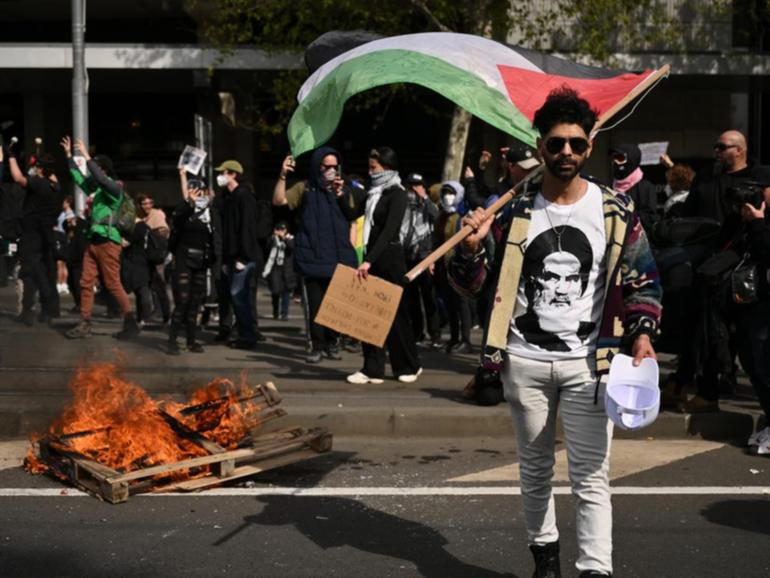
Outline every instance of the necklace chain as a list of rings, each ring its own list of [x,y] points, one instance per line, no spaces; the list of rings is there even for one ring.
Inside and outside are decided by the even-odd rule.
[[[547,203],[544,206],[546,216],[550,225],[551,229],[556,236],[557,240],[557,247],[559,252],[562,252],[561,238],[567,226],[570,221],[575,206],[578,202],[572,203],[572,204],[567,218],[561,226],[561,230],[557,230],[557,229],[553,224],[550,214],[548,210],[548,201],[543,197],[544,202]]]

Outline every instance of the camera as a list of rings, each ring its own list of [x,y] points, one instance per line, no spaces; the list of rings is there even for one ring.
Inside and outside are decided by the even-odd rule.
[[[756,208],[759,209],[764,201],[764,196],[763,194],[764,186],[756,182],[747,182],[731,187],[726,190],[726,199],[735,212],[740,212],[741,208],[746,204],[750,204]]]

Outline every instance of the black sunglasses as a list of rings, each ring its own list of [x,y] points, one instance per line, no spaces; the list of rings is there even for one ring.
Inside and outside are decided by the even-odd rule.
[[[330,165],[322,164],[321,167],[322,171],[325,171],[329,169],[335,169],[335,171],[338,167],[338,165],[336,164]]]
[[[545,147],[548,153],[554,155],[559,153],[563,150],[566,143],[569,143],[572,152],[579,155],[585,153],[588,148],[589,144],[587,139],[580,137],[573,137],[568,139],[563,137],[552,137],[545,141]]]
[[[739,145],[731,144],[727,144],[719,142],[718,142],[713,145],[714,150],[716,151],[723,152],[728,149],[731,148],[737,148],[738,146]]]

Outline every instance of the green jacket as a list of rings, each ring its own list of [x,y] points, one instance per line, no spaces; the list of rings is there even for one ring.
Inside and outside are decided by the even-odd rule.
[[[93,199],[92,204],[88,230],[86,234],[87,238],[92,241],[95,236],[106,238],[120,246],[122,238],[118,229],[111,224],[113,219],[119,208],[123,193],[119,184],[105,175],[101,168],[92,160],[87,161],[89,176],[84,176],[80,171],[72,158],[69,158],[69,169],[75,183],[85,194]]]

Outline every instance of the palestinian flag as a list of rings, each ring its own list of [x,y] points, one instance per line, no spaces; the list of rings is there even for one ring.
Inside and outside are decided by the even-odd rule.
[[[580,65],[569,61],[472,35],[442,32],[413,34],[372,40],[350,49],[350,33],[332,32],[321,37],[308,48],[305,61],[318,67],[301,87],[298,96],[299,105],[288,126],[288,137],[295,157],[321,145],[332,136],[340,120],[345,102],[354,95],[375,87],[395,83],[414,83],[435,91],[489,124],[534,147],[537,134],[531,125],[534,113],[542,104],[550,91],[565,84],[573,88],[601,114],[619,101],[652,73],[637,74]],[[335,43],[342,48],[334,55]]]

